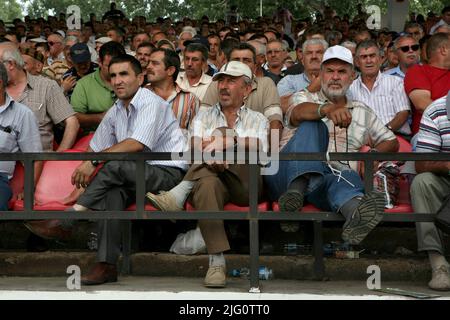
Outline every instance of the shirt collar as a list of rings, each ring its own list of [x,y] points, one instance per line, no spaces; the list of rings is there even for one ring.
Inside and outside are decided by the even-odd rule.
[[[14,100],[9,96],[10,95],[6,93],[6,95],[5,104],[0,106],[0,114],[2,113],[14,104]]]
[[[247,112],[247,108],[245,104],[243,104],[240,108],[237,113],[238,119],[241,120],[241,116],[242,114]],[[214,106],[215,109],[218,113],[219,114],[223,115],[222,109],[219,102]]]
[[[376,87],[378,84],[383,75],[382,74],[380,70],[379,71],[378,73],[372,89]],[[355,80],[359,81],[360,85],[361,86],[362,86],[366,87],[362,80],[362,75],[358,75],[360,76]]]
[[[140,99],[140,95],[142,94],[143,90],[148,90],[140,87],[136,92],[130,102],[128,106],[135,110],[137,109],[138,100],[139,101]],[[121,108],[125,108],[124,107],[122,100],[118,99],[116,102],[117,106]]]
[[[100,75],[100,68],[98,68],[94,71],[93,75],[94,79],[103,87],[106,89],[110,90],[108,91],[114,90],[106,84],[103,80]]]
[[[37,80],[37,76],[35,76],[31,75],[31,74],[24,70],[24,72],[26,72],[27,82],[27,86],[31,89],[33,89],[35,85]]]
[[[194,87],[198,86],[202,84],[209,84],[210,82],[208,78],[209,78],[209,76],[203,72],[201,77],[197,83],[191,86],[191,85],[188,86]],[[188,80],[185,72],[184,71],[181,75],[180,73],[180,77],[182,81],[186,81],[189,85],[189,80]]]
[[[398,66],[392,69],[387,71],[387,74],[392,75],[396,75],[396,74],[404,78],[405,76],[405,75],[401,69],[400,66]]]

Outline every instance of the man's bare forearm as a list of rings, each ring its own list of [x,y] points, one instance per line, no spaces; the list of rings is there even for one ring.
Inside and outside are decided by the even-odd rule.
[[[450,162],[442,161],[415,161],[415,166],[417,173],[431,172],[440,175],[449,175],[450,171]]]
[[[408,119],[409,113],[409,111],[405,110],[397,113],[396,115],[388,124],[392,129],[395,132],[400,129],[403,125]]]
[[[328,104],[324,105],[320,110],[321,115],[320,117],[318,112],[320,104],[313,103],[309,102],[305,102],[297,105],[294,109],[291,114],[290,121],[291,125],[298,126],[301,122],[306,121],[311,121],[318,120],[322,118],[327,115],[330,110],[330,105]]]
[[[76,113],[76,116],[82,128],[83,127],[90,127],[99,125],[103,118],[105,114],[104,112],[102,113],[96,113],[88,114],[80,113]]]

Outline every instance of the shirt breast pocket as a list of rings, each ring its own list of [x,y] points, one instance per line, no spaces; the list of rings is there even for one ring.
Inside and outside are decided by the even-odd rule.
[[[349,127],[349,150],[350,151],[356,152],[360,150],[362,146],[367,145],[369,141],[368,136],[369,138],[369,134],[367,129],[363,127],[359,126],[354,126],[353,128]]]
[[[28,101],[24,104],[26,105],[33,111],[35,116],[38,120],[39,124],[40,124],[44,123],[46,114],[44,109],[43,108],[43,104],[39,102]]]
[[[5,131],[0,131],[0,152],[5,153],[9,153],[13,151],[16,146],[16,140],[15,136],[11,133],[3,132]]]

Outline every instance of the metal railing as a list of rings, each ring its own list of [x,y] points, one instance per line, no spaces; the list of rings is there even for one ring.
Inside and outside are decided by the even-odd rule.
[[[330,212],[294,213],[266,211],[261,213],[258,208],[258,177],[260,173],[260,166],[256,164],[249,164],[250,175],[249,188],[249,206],[247,212],[237,211],[195,211],[188,214],[184,211],[174,212],[145,211],[145,160],[171,160],[171,153],[18,153],[10,154],[0,153],[0,161],[22,161],[25,169],[24,178],[24,211],[0,211],[0,220],[80,219],[87,220],[117,219],[130,221],[125,228],[123,252],[123,273],[130,273],[131,233],[131,220],[166,220],[170,219],[181,220],[213,219],[226,220],[249,220],[250,260],[250,292],[259,292],[259,278],[258,274],[259,258],[259,220],[281,220],[314,221],[314,269],[316,278],[320,279],[324,276],[322,225],[322,221],[344,221],[343,216]],[[34,161],[41,160],[63,161],[71,160],[136,161],[136,211],[89,211],[83,212],[82,218],[78,212],[34,210],[33,204],[34,200]],[[373,190],[373,162],[386,160],[401,161],[450,161],[450,153],[329,153],[329,159],[325,153],[280,153],[278,157],[279,161],[299,160],[306,161],[364,161],[364,183],[366,192]],[[382,221],[391,222],[434,222],[434,214],[426,213],[414,213],[408,214],[386,213]],[[253,159],[251,153],[247,153],[245,159]]]

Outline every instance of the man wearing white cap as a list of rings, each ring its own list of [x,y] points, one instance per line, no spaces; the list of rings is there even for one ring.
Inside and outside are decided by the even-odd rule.
[[[312,93],[306,90],[295,93],[292,97],[285,118],[286,129],[283,135],[280,148],[281,152],[358,152],[363,145],[370,145],[372,151],[387,152],[397,152],[398,143],[394,134],[379,120],[371,109],[361,102],[347,100],[346,93],[354,78],[353,58],[350,50],[340,46],[332,46],[325,51],[320,69],[321,91]],[[357,172],[357,163],[340,161],[281,161],[277,175],[265,177],[274,200],[278,200],[281,211],[295,212],[301,209],[305,200],[323,210],[341,213],[346,219],[342,236],[343,240],[352,244],[359,244],[376,225],[381,221],[384,209],[384,195],[377,192],[370,192],[365,195],[362,181]]]
[[[252,87],[252,73],[249,67],[241,62],[231,61],[223,66],[218,74],[214,74],[213,81],[218,81],[219,102],[210,108],[201,110],[194,119],[190,127],[191,147],[209,153],[214,151],[223,152],[230,149],[237,148],[241,150],[267,150],[268,140],[269,122],[262,113],[251,110],[245,105],[244,100],[250,94]],[[183,210],[184,203],[192,190],[190,203],[198,210],[221,211],[228,202],[247,207],[249,203],[248,192],[248,166],[241,164],[227,164],[222,161],[213,161],[192,166],[181,183],[171,190],[157,195],[148,192],[147,196],[154,205],[161,210],[168,211],[178,211]],[[205,242],[210,259],[209,268],[203,284],[207,287],[224,287],[226,283],[226,276],[225,259],[222,252],[229,250],[230,246],[225,231],[223,221],[219,220],[200,220],[198,224]]]

